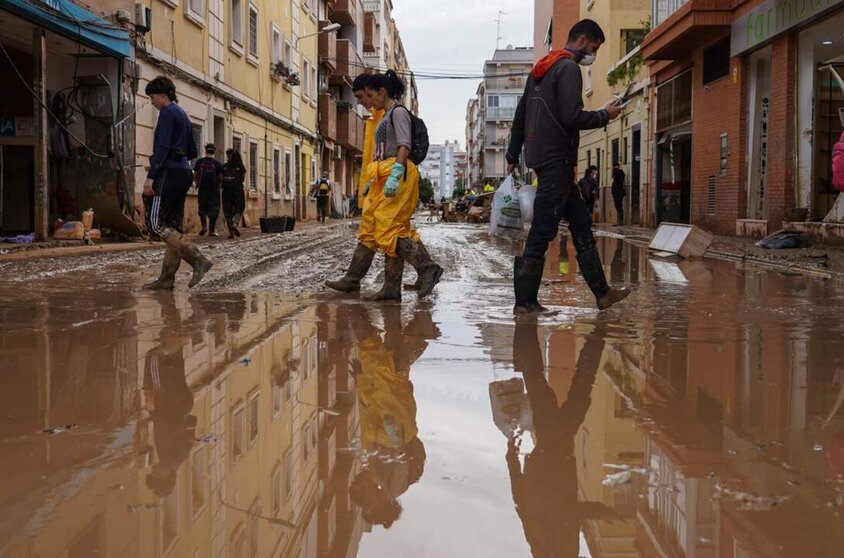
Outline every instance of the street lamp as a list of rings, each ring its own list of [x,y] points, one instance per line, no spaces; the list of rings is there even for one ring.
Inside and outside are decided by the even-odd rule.
[[[337,32],[342,26],[337,23],[331,23],[322,29],[314,33],[298,37],[293,45],[298,49],[298,45],[300,40],[306,38],[326,33]]]

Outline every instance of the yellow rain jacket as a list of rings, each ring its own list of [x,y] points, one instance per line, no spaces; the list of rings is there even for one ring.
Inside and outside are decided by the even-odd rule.
[[[399,373],[396,369],[393,354],[387,350],[379,335],[374,335],[359,343],[358,349],[361,371],[356,380],[358,397],[361,408],[361,432],[363,447],[368,450],[381,449],[401,450],[419,434],[416,419],[417,408],[408,372]]]
[[[384,109],[371,109],[371,118],[365,122],[365,136],[363,150],[362,167],[358,185],[358,205],[359,209],[364,209],[365,197],[363,194],[365,186],[369,178],[368,171],[369,165],[374,161],[375,143],[375,133],[385,113]]]
[[[397,195],[391,199],[384,196],[384,188],[389,177],[396,159],[390,158],[380,162],[374,162],[369,165],[367,173],[374,181],[366,200],[358,236],[359,241],[371,249],[383,252],[389,256],[396,256],[396,246],[399,238],[408,238],[418,242],[419,236],[411,225],[411,219],[417,207],[419,198],[419,175],[416,166],[408,159],[406,174],[400,183]]]

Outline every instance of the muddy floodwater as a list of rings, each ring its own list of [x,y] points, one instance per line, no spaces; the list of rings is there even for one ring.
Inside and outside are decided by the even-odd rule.
[[[612,236],[598,239],[608,278],[632,284],[635,292],[624,304],[599,314],[579,276],[572,246],[563,239],[549,251],[541,300],[562,312],[534,323],[512,320],[511,259],[517,246],[491,240],[469,226],[422,225],[421,235],[448,272],[435,294],[425,303],[406,292],[404,304],[373,304],[317,288],[324,275],[340,273],[354,242],[349,232],[336,233],[336,248],[316,244],[312,266],[301,249],[291,259],[273,258],[266,246],[253,276],[246,265],[227,268],[222,248],[208,285],[196,292],[148,293],[137,287],[154,272],[154,258],[115,255],[112,267],[104,259],[22,264],[3,268],[0,291],[0,557],[636,557],[837,557],[844,556],[844,295],[833,282],[713,260],[675,262],[650,259],[645,249]],[[365,289],[374,289],[381,277],[376,267]]]

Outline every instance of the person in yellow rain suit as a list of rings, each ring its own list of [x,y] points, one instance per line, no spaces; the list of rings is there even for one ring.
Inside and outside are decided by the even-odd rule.
[[[484,193],[491,193],[495,192],[495,187],[491,184],[488,181],[484,187],[483,192]]]
[[[375,108],[365,88],[374,76],[362,74],[353,81],[353,90],[357,101],[370,111],[372,117],[365,123],[365,137],[362,167],[358,187],[358,207],[363,211],[358,236],[359,242],[346,273],[341,279],[326,281],[325,285],[332,289],[343,292],[356,292],[360,290],[360,282],[369,271],[376,252],[379,248],[376,238],[376,210],[383,201],[383,196],[370,195],[371,186],[377,181],[377,165],[373,165],[376,147],[375,136],[385,112],[384,108]],[[423,261],[430,260],[427,250],[422,243],[417,232],[411,228],[408,237],[416,243]],[[422,291],[423,269],[414,265],[417,273],[417,283],[405,285],[408,290]],[[373,297],[376,301],[385,299],[383,290]],[[400,299],[400,289],[397,296],[392,296],[387,299]],[[420,293],[420,297],[429,294],[430,289]]]
[[[390,527],[398,518],[402,510],[398,498],[420,479],[424,470],[425,454],[424,445],[418,437],[418,428],[416,420],[417,407],[410,378],[410,369],[427,347],[429,340],[439,337],[439,331],[432,321],[430,312],[417,312],[406,328],[402,326],[400,306],[387,306],[382,309],[384,332],[383,341],[380,332],[372,323],[368,312],[354,311],[352,327],[355,333],[358,359],[356,377],[357,394],[361,423],[361,440],[363,452],[359,472],[350,486],[350,495],[353,503],[362,508],[364,518],[369,524]]]

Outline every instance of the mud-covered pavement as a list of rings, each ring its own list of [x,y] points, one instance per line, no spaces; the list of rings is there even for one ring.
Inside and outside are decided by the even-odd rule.
[[[341,273],[354,246],[353,231],[344,225],[287,235],[216,244],[208,252],[216,266],[197,290],[186,292],[188,270],[181,270],[176,293],[148,293],[138,287],[156,275],[160,250],[0,263],[0,475],[0,556],[27,557],[147,556],[513,557],[524,556],[833,557],[844,548],[844,392],[843,295],[833,282],[713,260],[679,262],[651,261],[642,249],[612,237],[599,239],[608,277],[636,289],[625,304],[599,314],[578,275],[572,247],[558,244],[549,252],[542,301],[562,310],[556,318],[516,325],[511,316],[511,244],[490,241],[474,226],[421,225],[423,240],[448,271],[431,300],[377,305],[321,290],[323,279]],[[382,277],[376,266],[365,288],[373,291]]]

